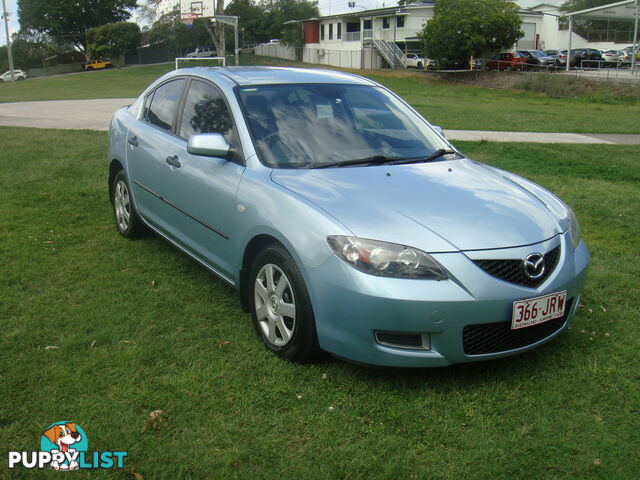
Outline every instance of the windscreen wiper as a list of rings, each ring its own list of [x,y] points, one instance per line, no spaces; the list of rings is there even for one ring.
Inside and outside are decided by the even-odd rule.
[[[388,157],[384,155],[375,155],[373,156],[357,159],[334,162],[327,164],[321,165],[313,168],[319,169],[324,168],[341,167],[361,165],[380,165],[389,163],[393,163],[399,161],[409,160],[408,158],[400,157]]]
[[[448,149],[440,149],[425,157],[390,157],[383,155],[376,155],[359,159],[334,162],[314,167],[316,169],[337,167],[341,167],[363,165],[404,164],[426,162],[431,161],[448,154],[458,154],[458,152]]]
[[[403,164],[416,163],[427,162],[432,161],[445,155],[453,154],[460,155],[459,153],[453,150],[447,149],[439,149],[434,152],[426,157],[422,157],[402,159],[398,159],[394,164]]]

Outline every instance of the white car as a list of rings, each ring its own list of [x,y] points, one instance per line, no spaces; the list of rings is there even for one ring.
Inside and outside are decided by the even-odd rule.
[[[13,72],[14,76],[14,80],[25,80],[27,77],[27,73],[21,70],[15,70],[14,68]],[[11,71],[6,72],[0,76],[0,82],[11,82],[12,80],[11,75]]]
[[[192,58],[208,57],[212,57],[216,56],[216,52],[214,48],[210,47],[199,47],[193,52],[187,53],[187,57]]]
[[[425,68],[427,69],[431,68],[435,68],[435,62],[430,59],[426,59],[417,54],[413,53],[406,54],[406,68],[413,67],[411,68],[421,69]]]

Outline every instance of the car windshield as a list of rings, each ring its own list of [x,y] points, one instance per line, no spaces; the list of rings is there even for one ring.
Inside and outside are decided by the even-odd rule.
[[[442,137],[429,128],[425,121],[402,102],[383,88],[371,86],[335,84],[289,84],[245,87],[239,88],[239,95],[245,111],[248,125],[253,137],[258,154],[262,162],[273,168],[315,168],[375,157],[384,157],[395,160],[427,157],[442,149],[447,150],[451,148]]]
[[[539,51],[534,50],[529,52],[534,56],[539,57],[543,57],[545,56],[544,53],[543,53]]]

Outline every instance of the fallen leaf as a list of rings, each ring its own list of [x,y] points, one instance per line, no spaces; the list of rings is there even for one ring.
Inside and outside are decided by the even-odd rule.
[[[594,465],[598,465],[597,466],[601,465],[601,461],[599,459],[595,459],[594,461]]]
[[[230,344],[230,341],[223,341],[218,344],[220,348],[226,345]]]
[[[152,280],[151,282],[151,286],[154,287],[156,287],[157,284],[155,280]]]
[[[141,432],[142,433],[149,429],[154,429],[158,427],[162,423],[166,421],[161,415],[163,411],[161,410],[155,410],[150,413],[148,418],[146,420]]]
[[[136,344],[136,342],[131,340],[120,340],[119,343],[126,344]]]
[[[589,314],[592,314],[593,313],[593,309],[589,308],[588,311]]]
[[[49,345],[51,346],[46,346],[45,345],[44,350],[55,350],[59,349],[59,347],[54,345]]]
[[[96,344],[96,340],[92,341],[89,348],[93,348]]]
[[[132,470],[127,470],[126,474],[127,473],[135,478],[135,480],[143,480],[143,476],[139,473],[134,470],[136,469],[130,469]]]
[[[607,312],[607,310],[604,306],[600,306],[600,307],[603,312]]]

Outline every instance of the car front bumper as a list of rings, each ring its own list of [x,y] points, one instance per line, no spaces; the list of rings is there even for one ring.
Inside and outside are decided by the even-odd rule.
[[[478,361],[502,357],[529,350],[549,340],[565,329],[577,311],[580,292],[585,282],[589,260],[589,253],[583,241],[574,252],[567,233],[540,244],[510,249],[495,250],[490,253],[506,258],[522,258],[533,251],[548,251],[559,243],[562,251],[558,265],[539,288],[528,288],[505,282],[488,274],[473,263],[469,256],[487,254],[480,252],[432,254],[450,273],[453,278],[443,281],[386,278],[369,275],[357,271],[334,255],[318,268],[307,270],[309,291],[314,309],[320,347],[336,356],[362,363],[385,366],[420,367],[444,366],[454,363]],[[531,335],[532,327],[521,329],[515,334],[510,330],[513,302],[567,290],[567,308],[564,319],[547,322],[541,334]],[[517,347],[484,354],[468,354],[462,334],[469,325],[471,329],[492,330],[494,335],[528,335],[529,341],[516,341]],[[376,332],[421,335],[429,349],[401,348],[381,344]],[[551,322],[555,322],[556,327],[550,328]]]

